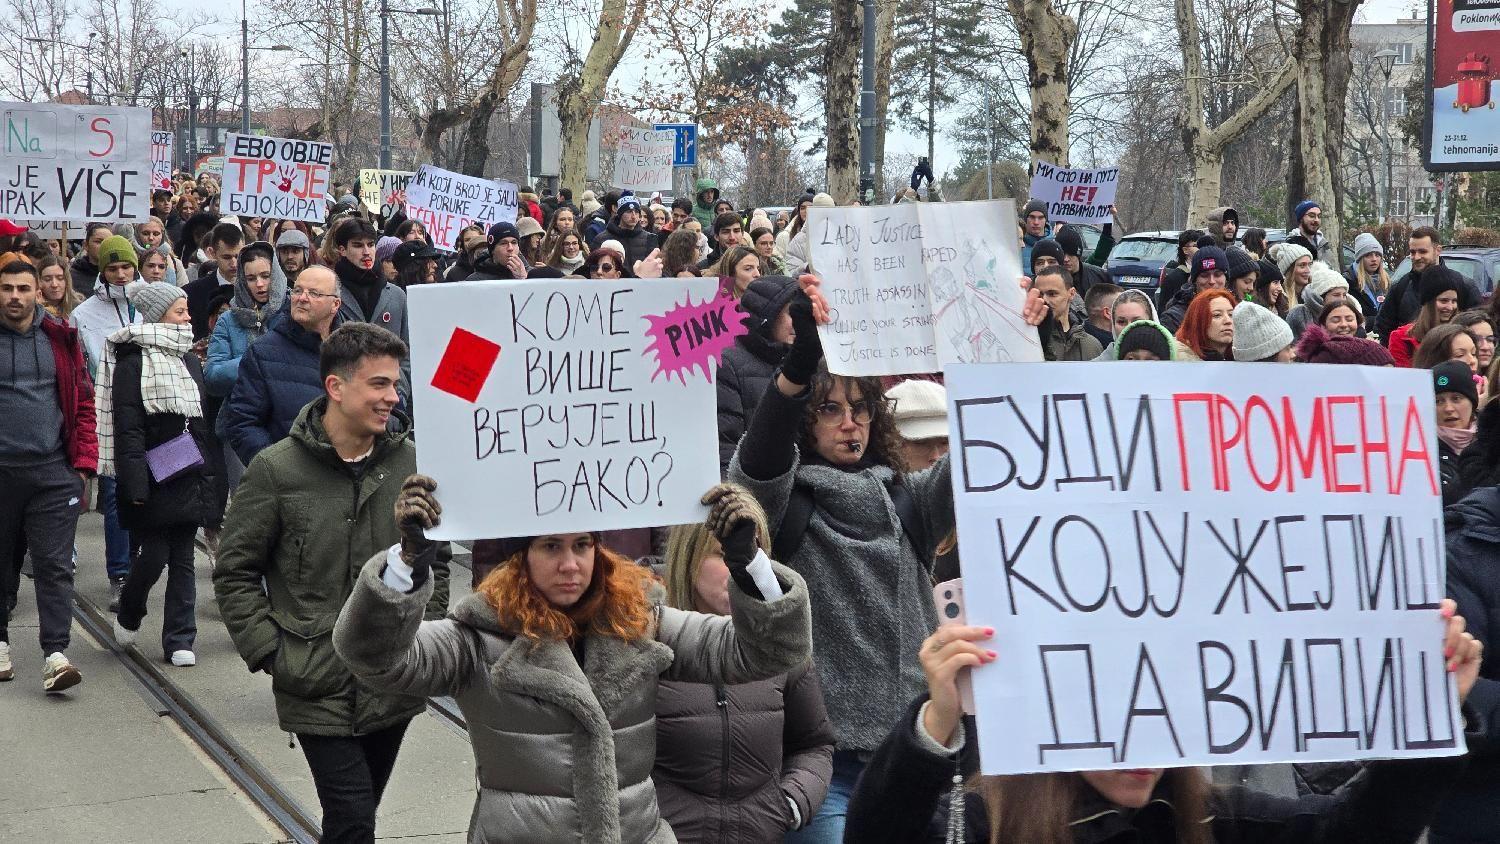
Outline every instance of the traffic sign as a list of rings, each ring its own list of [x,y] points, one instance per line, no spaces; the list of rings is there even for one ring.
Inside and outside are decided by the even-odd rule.
[[[658,131],[674,131],[676,135],[674,149],[673,167],[695,167],[697,163],[697,146],[696,142],[698,129],[697,124],[655,124],[653,128]]]

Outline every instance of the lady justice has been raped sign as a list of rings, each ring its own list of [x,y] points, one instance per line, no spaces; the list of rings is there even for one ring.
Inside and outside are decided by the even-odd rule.
[[[418,469],[436,479],[444,516],[434,538],[474,539],[657,526],[699,521],[705,512],[698,498],[718,480],[715,372],[719,356],[745,328],[732,300],[717,294],[713,279],[636,279],[563,283],[549,281],[479,281],[411,288],[412,377],[423,426],[418,441]]]
[[[1122,364],[963,365],[946,369],[957,518],[968,623],[994,627],[999,660],[972,675],[984,774],[1170,766],[1304,762],[1458,754],[1464,747],[1454,684],[1445,670],[1439,603],[1446,592],[1432,384],[1426,372],[1346,366],[1206,363]]]

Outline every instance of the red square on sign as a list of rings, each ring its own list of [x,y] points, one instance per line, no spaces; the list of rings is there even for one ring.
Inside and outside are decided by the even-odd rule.
[[[431,383],[433,387],[461,398],[471,403],[476,401],[501,351],[500,345],[461,328],[456,328],[453,333],[440,361]]]

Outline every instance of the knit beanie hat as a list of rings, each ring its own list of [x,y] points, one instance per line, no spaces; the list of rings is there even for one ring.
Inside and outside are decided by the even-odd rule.
[[[1162,361],[1171,361],[1175,359],[1175,342],[1165,327],[1156,322],[1148,320],[1139,320],[1129,324],[1121,333],[1115,344],[1116,360],[1124,360],[1128,353],[1142,350],[1149,351]]]
[[[384,236],[377,241],[376,248],[376,264],[386,261],[392,260],[396,249],[401,245],[402,241],[396,237]]]
[[[949,436],[946,393],[945,385],[922,379],[909,379],[898,384],[886,391],[886,398],[894,403],[894,420],[899,434],[904,440],[917,441]]]
[[[1373,253],[1384,254],[1383,249],[1377,238],[1372,234],[1367,232],[1359,234],[1355,239],[1354,246],[1355,261],[1359,261],[1366,255]]]
[[[1307,325],[1298,343],[1296,352],[1299,360],[1308,363],[1347,364],[1377,366],[1390,366],[1395,364],[1389,351],[1378,343],[1364,338],[1332,334],[1316,323]]]
[[[179,298],[186,298],[186,293],[181,287],[163,282],[148,282],[137,280],[126,285],[126,296],[139,314],[144,322],[160,322],[167,311]]]
[[[1234,328],[1232,349],[1234,360],[1249,362],[1260,361],[1273,356],[1293,343],[1293,332],[1287,323],[1269,308],[1247,301],[1237,304],[1232,313]]]
[[[1229,246],[1224,250],[1227,260],[1227,280],[1231,282],[1255,272],[1259,269],[1258,262],[1248,251],[1236,246]]]
[[[139,268],[139,261],[137,253],[129,240],[119,235],[112,235],[104,240],[99,247],[97,264],[102,269],[107,268],[110,264],[123,262],[128,263],[133,267]]]
[[[819,192],[813,196],[811,203],[811,207],[828,208],[835,207],[835,203],[830,194],[823,192]]]
[[[1449,291],[1458,292],[1456,273],[1440,272],[1423,272],[1421,276],[1419,291],[1419,298],[1422,306],[1434,301],[1444,293]],[[100,266],[104,266],[102,259],[102,249]]]
[[[782,308],[791,302],[801,288],[795,280],[789,277],[772,275],[759,278],[750,283],[739,302],[739,309],[747,315],[745,324],[752,331],[764,337]]]
[[[1084,246],[1084,240],[1075,226],[1064,226],[1054,237],[1065,255],[1082,258]]]
[[[1225,251],[1216,246],[1200,246],[1194,254],[1191,262],[1189,284],[1195,284],[1200,273],[1217,269],[1227,273],[1229,261]]]
[[[1045,200],[1031,199],[1025,205],[1021,213],[1021,221],[1024,222],[1027,216],[1033,212],[1039,212],[1046,216],[1048,209],[1048,204]]]
[[[1036,242],[1032,248],[1032,264],[1031,271],[1035,275],[1037,258],[1044,256],[1051,256],[1059,265],[1063,263],[1064,251],[1058,241],[1052,238],[1044,238]]]
[[[1466,363],[1451,360],[1440,363],[1432,368],[1435,395],[1447,392],[1457,393],[1467,398],[1473,408],[1478,409],[1478,395],[1473,372]]]
[[[1268,252],[1284,279],[1290,271],[1293,265],[1303,257],[1312,257],[1311,251],[1299,245],[1286,242],[1272,246]]]
[[[1309,295],[1315,296],[1320,307],[1326,294],[1335,289],[1343,289],[1347,291],[1349,286],[1348,282],[1340,273],[1321,262],[1314,262],[1311,269],[1309,282],[1304,291],[1304,300]]]
[[[1304,216],[1311,210],[1321,208],[1320,204],[1316,201],[1308,199],[1296,204],[1294,212],[1294,223],[1299,226]]]

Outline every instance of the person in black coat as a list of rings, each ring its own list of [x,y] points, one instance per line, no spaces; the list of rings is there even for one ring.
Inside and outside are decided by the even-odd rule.
[[[716,384],[721,476],[725,470],[760,400],[765,394],[794,336],[788,309],[799,288],[796,280],[783,276],[767,276],[751,282],[739,302],[739,308],[747,314],[749,332],[737,338],[735,344],[724,353],[719,366]]]
[[[1375,318],[1373,330],[1384,341],[1396,328],[1413,322],[1422,304],[1420,296],[1424,278],[1434,274],[1444,276],[1459,293],[1459,310],[1466,310],[1481,305],[1482,298],[1474,283],[1456,271],[1441,264],[1441,246],[1436,232],[1429,227],[1420,227],[1412,231],[1409,241],[1409,255],[1411,259],[1411,270],[1391,286]]]
[[[192,351],[193,340],[185,293],[176,285],[135,281],[127,287],[127,296],[143,320],[112,335],[96,389],[100,420],[101,474],[113,473],[117,481],[119,517],[140,549],[122,589],[115,625],[116,638],[123,646],[132,644],[146,614],[146,597],[165,568],[169,569],[161,641],[164,657],[177,667],[194,665],[195,615],[194,535],[199,527],[216,525],[223,515],[215,489],[215,467],[221,464],[217,442],[202,411],[203,375],[197,356]]]
[[[956,672],[1004,658],[988,648],[984,628],[950,625],[941,627],[921,645],[921,659],[929,690],[910,705],[865,767],[848,808],[845,840],[862,844],[890,844],[1070,841],[1080,844],[1163,844],[1193,840],[1178,831],[1208,825],[1208,835],[1195,838],[1220,842],[1297,842],[1301,844],[1410,844],[1418,839],[1440,802],[1465,768],[1465,756],[1376,761],[1338,794],[1279,797],[1241,787],[1213,787],[1197,768],[1145,769],[984,778],[974,787],[953,795],[949,790],[973,772],[972,733],[962,725]],[[1483,645],[1464,630],[1464,617],[1450,616],[1444,646],[1453,649],[1451,665],[1461,702],[1480,691],[1476,685]],[[1493,829],[1493,814],[1476,812],[1471,801],[1462,811]],[[991,829],[991,800],[999,800],[1001,829]],[[1466,722],[1490,721],[1467,709]],[[1454,601],[1444,600],[1442,613],[1453,613]],[[1496,800],[1491,777],[1488,799]],[[963,814],[949,818],[950,805]],[[1471,742],[1484,739],[1470,731]]]
[[[624,260],[627,271],[637,263],[646,259],[652,251],[658,248],[658,241],[655,234],[641,226],[642,209],[639,201],[634,195],[621,197],[616,212],[609,222],[590,242],[591,250],[600,248],[604,242],[611,239],[619,242],[625,251]]]

